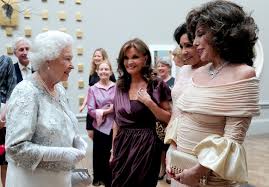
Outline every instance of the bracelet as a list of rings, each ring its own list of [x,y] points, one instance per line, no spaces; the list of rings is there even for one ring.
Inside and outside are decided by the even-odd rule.
[[[2,120],[0,117],[0,122],[3,123],[7,122],[5,121],[7,120]]]

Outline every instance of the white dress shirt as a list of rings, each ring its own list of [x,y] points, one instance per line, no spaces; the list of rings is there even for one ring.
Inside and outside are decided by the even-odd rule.
[[[29,77],[32,73],[31,64],[30,63],[26,66],[21,65],[23,64],[18,63],[22,76],[23,79],[25,79]]]

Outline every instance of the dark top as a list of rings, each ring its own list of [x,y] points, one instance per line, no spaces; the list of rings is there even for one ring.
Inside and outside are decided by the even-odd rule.
[[[19,69],[19,64],[18,63],[20,62],[18,62],[14,64],[15,72],[16,72],[17,84],[23,80],[22,74],[20,68]],[[31,70],[33,74],[35,72],[32,68]]]
[[[162,150],[161,147],[161,143],[158,138],[155,131],[155,125],[156,119],[153,113],[144,104],[137,100],[129,100],[128,91],[124,92],[118,89],[117,88],[115,97],[114,106],[116,116],[115,120],[119,128],[118,132],[114,140],[114,158],[112,164],[112,187],[129,187],[133,186],[146,187],[156,187],[160,168],[160,158]],[[159,104],[163,101],[171,101],[171,92],[166,83],[162,81],[156,81],[148,85],[147,91],[155,103]]]
[[[95,71],[95,73],[89,76],[89,86],[92,86],[100,80],[100,79],[97,73]],[[110,77],[110,79],[112,82],[116,82],[116,80],[114,75],[113,73]]]
[[[3,55],[0,58],[0,101],[1,101],[0,103],[6,103],[6,102],[10,96],[13,90],[16,85],[16,78],[15,71],[13,65],[12,59],[10,57]]]
[[[166,82],[167,86],[168,85],[170,89],[172,89],[174,85],[175,79],[176,78],[172,77],[167,81]]]

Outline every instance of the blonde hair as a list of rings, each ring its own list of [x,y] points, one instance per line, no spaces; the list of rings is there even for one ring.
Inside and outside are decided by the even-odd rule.
[[[172,55],[177,57],[180,58],[181,58],[182,54],[181,52],[181,48],[178,46],[172,51]]]
[[[100,65],[102,64],[107,64],[109,67],[111,71],[112,72],[113,72],[111,63],[106,59],[106,60],[101,61],[101,63],[97,65],[99,66],[96,67],[96,70],[98,70]]]
[[[101,48],[97,48],[94,52],[92,56],[91,66],[90,75],[92,75],[96,72],[97,68],[97,65],[93,62],[93,58],[96,52],[101,52],[103,59],[104,60],[108,60],[108,55],[106,51],[104,50],[106,49]]]

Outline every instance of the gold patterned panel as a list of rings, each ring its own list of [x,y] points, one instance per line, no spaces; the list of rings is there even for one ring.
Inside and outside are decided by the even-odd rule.
[[[76,5],[77,4],[81,4],[81,0],[75,0]]]
[[[79,105],[81,106],[83,104],[84,100],[84,96],[80,96],[78,97],[79,101]]]
[[[84,65],[80,63],[78,65],[78,72],[83,72],[84,68]]]
[[[48,10],[46,9],[44,10],[42,10],[41,15],[41,16],[43,20],[47,20],[48,18]]]
[[[78,22],[82,21],[82,17],[81,12],[76,12],[75,17],[76,21],[80,21]]]
[[[27,27],[29,26],[25,27],[24,32],[26,37],[31,37],[32,35],[32,31],[31,27]]]
[[[58,14],[58,19],[62,21],[65,21],[66,19],[66,12],[64,11],[59,11]]]
[[[13,28],[11,27],[7,27],[5,28],[6,36],[12,36],[13,34]]]
[[[7,0],[5,1],[0,1],[0,5],[1,9],[0,14],[0,25],[3,26],[16,26],[18,25],[19,17],[19,11],[18,1],[16,0]],[[10,6],[13,10],[13,12],[11,13],[7,11],[8,7],[10,10]]]
[[[63,27],[64,28],[59,28],[59,31],[67,33],[67,29]]]
[[[29,19],[31,18],[31,11],[29,9],[25,9],[27,10],[24,10],[24,18]]]
[[[76,29],[76,37],[80,39],[81,38],[83,37],[83,31],[82,33],[81,29]]]
[[[42,29],[42,32],[47,32],[49,29],[45,27],[45,28]]]
[[[83,53],[84,49],[81,47],[77,47],[77,55],[79,56],[83,55]]]
[[[68,87],[68,81],[62,81],[62,84],[65,89],[69,88]]]
[[[12,55],[13,53],[13,47],[11,46],[7,46],[6,49],[8,55]]]
[[[84,87],[84,81],[83,80],[79,80],[78,83],[78,87],[79,89],[83,89]]]

